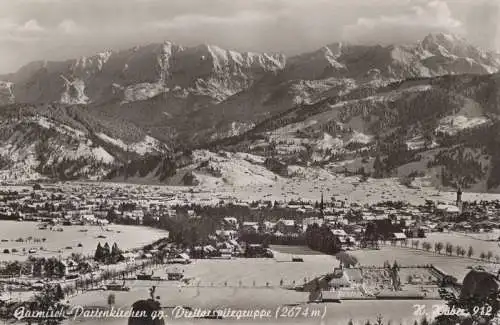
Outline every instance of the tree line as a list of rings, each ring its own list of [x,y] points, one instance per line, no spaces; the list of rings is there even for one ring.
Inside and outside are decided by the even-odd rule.
[[[94,258],[95,261],[107,264],[115,264],[124,260],[122,252],[118,247],[118,246],[115,242],[111,248],[107,242],[102,246],[100,242],[99,242],[95,251]]]
[[[324,224],[320,226],[315,223],[308,226],[305,233],[305,240],[306,244],[310,249],[322,252],[326,254],[335,254],[341,251],[341,246],[337,239],[333,234],[331,230],[328,226]]]

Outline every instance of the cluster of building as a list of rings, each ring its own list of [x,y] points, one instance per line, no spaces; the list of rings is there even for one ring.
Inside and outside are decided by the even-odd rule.
[[[362,240],[368,225],[375,224],[383,239],[404,240],[410,237],[424,237],[426,232],[449,230],[482,232],[500,227],[500,202],[461,202],[461,192],[457,192],[457,200],[454,205],[429,201],[424,205],[416,206],[400,202],[389,202],[361,206],[355,203],[348,204],[343,201],[322,202],[315,205],[308,202],[273,202],[252,202],[224,201],[235,206],[244,207],[250,210],[268,210],[261,219],[228,216],[222,219],[214,235],[225,240],[235,240],[243,234],[267,234],[276,237],[299,237],[305,235],[308,228],[313,226],[328,227],[340,244],[346,248],[357,246]],[[153,225],[163,218],[179,218],[178,212],[175,208],[180,206],[189,207],[188,192],[173,193],[163,192],[152,187],[124,186],[105,186],[101,187],[90,184],[59,185],[58,184],[20,188],[0,191],[0,219],[43,220],[61,224],[88,224],[105,225],[110,222]],[[188,208],[182,217],[190,219],[198,219],[202,217],[193,210]],[[291,212],[287,216],[273,215],[271,210],[277,207]],[[219,201],[206,204],[221,205]]]
[[[453,205],[440,202],[427,201],[425,205],[415,206],[400,202],[383,202],[378,204],[361,206],[355,203],[350,204],[340,201],[335,201],[325,205],[321,199],[320,207],[293,205],[285,206],[290,209],[312,211],[317,212],[298,218],[270,218],[258,221],[242,221],[232,217],[224,217],[223,230],[218,231],[231,238],[236,238],[242,234],[271,235],[275,238],[284,238],[306,236],[308,229],[314,226],[327,229],[338,244],[345,250],[350,250],[360,246],[367,240],[368,228],[376,229],[376,240],[404,241],[410,238],[424,238],[428,232],[458,231],[484,233],[500,228],[500,201],[461,202],[461,191],[457,194],[457,200]]]
[[[159,196],[152,193],[124,187],[99,187],[86,184],[68,186],[50,185],[26,187],[16,189],[0,190],[0,219],[14,219],[32,221],[53,220],[62,223],[107,224],[112,214],[116,217],[134,224],[143,224],[145,212],[162,212],[162,214],[175,214],[175,211],[170,209],[172,196],[170,194]]]

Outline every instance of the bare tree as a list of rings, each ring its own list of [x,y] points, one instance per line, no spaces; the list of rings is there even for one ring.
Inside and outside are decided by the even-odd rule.
[[[110,293],[112,294],[109,294],[107,299],[107,303],[110,308],[116,303],[116,297],[114,293]]]
[[[446,243],[445,249],[447,254],[450,255],[452,255],[453,249],[453,245],[450,243]]]
[[[440,254],[443,249],[444,246],[442,242],[439,242],[435,243],[435,252],[436,252]]]
[[[473,246],[469,246],[467,253],[467,256],[470,258],[473,256],[474,252],[473,248],[471,247]]]

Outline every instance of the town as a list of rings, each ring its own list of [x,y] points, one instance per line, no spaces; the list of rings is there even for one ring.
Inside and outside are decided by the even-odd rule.
[[[42,184],[36,183],[29,186],[3,187],[0,193],[0,216],[2,224],[1,252],[0,281],[4,284],[0,302],[7,310],[33,299],[47,286],[57,288],[57,297],[77,301],[82,297],[92,297],[93,292],[108,291],[129,292],[131,280],[156,283],[160,291],[162,281],[181,283],[182,287],[199,290],[234,287],[252,290],[260,287],[287,290],[292,298],[301,293],[309,293],[305,301],[392,299],[410,300],[415,299],[441,300],[440,288],[445,286],[458,295],[467,272],[486,272],[498,277],[500,234],[500,201],[462,201],[462,193],[458,189],[455,202],[425,201],[424,205],[412,205],[399,201],[386,201],[370,205],[327,198],[320,192],[315,202],[244,201],[228,198],[210,201],[186,202],[190,194],[162,192],[151,186],[120,186],[92,184]],[[253,266],[263,269],[243,276],[238,272]],[[225,269],[228,262],[233,267],[235,274]],[[294,263],[284,269],[280,266],[287,262]]]
[[[0,192],[0,219],[24,222],[38,222],[38,229],[48,229],[60,232],[64,231],[64,226],[95,225],[102,228],[110,224],[139,225],[169,231],[171,241],[186,248],[216,240],[239,240],[252,244],[310,245],[308,238],[317,237],[310,233],[316,228],[327,228],[332,239],[332,250],[351,250],[364,247],[380,241],[408,243],[409,239],[419,239],[422,245],[428,233],[446,233],[453,232],[486,237],[493,241],[500,240],[496,232],[500,224],[500,201],[484,201],[462,202],[462,194],[460,190],[456,193],[456,201],[451,203],[427,200],[424,205],[415,206],[401,201],[389,201],[360,205],[354,202],[348,203],[331,197],[327,201],[322,193],[318,193],[318,200],[314,202],[288,201],[256,201],[246,202],[229,198],[225,200],[189,203],[172,193],[157,193],[155,189],[107,186],[100,188],[91,184],[62,188],[51,184],[45,185],[35,184],[20,190],[4,190]],[[487,251],[483,252],[490,260],[499,256]],[[186,233],[188,228],[196,229],[196,235]],[[209,257],[221,250],[210,250]]]

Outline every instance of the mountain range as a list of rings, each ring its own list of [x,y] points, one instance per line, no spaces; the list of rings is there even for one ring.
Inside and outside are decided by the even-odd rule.
[[[289,57],[282,54],[242,53],[209,45],[186,47],[168,42],[118,51],[106,51],[93,56],[60,62],[33,62],[8,75],[0,76],[0,138],[0,167],[22,178],[54,177],[59,178],[115,178],[125,176],[151,177],[167,183],[190,184],[199,182],[200,175],[210,175],[224,179],[223,167],[213,165],[216,152],[242,152],[257,157],[251,162],[279,176],[292,177],[289,167],[298,165],[324,169],[336,173],[405,178],[428,177],[435,186],[459,186],[479,191],[497,191],[500,184],[499,156],[494,148],[500,141],[498,124],[499,106],[500,55],[479,49],[456,35],[435,33],[414,44],[375,46],[334,43],[312,52]]]

